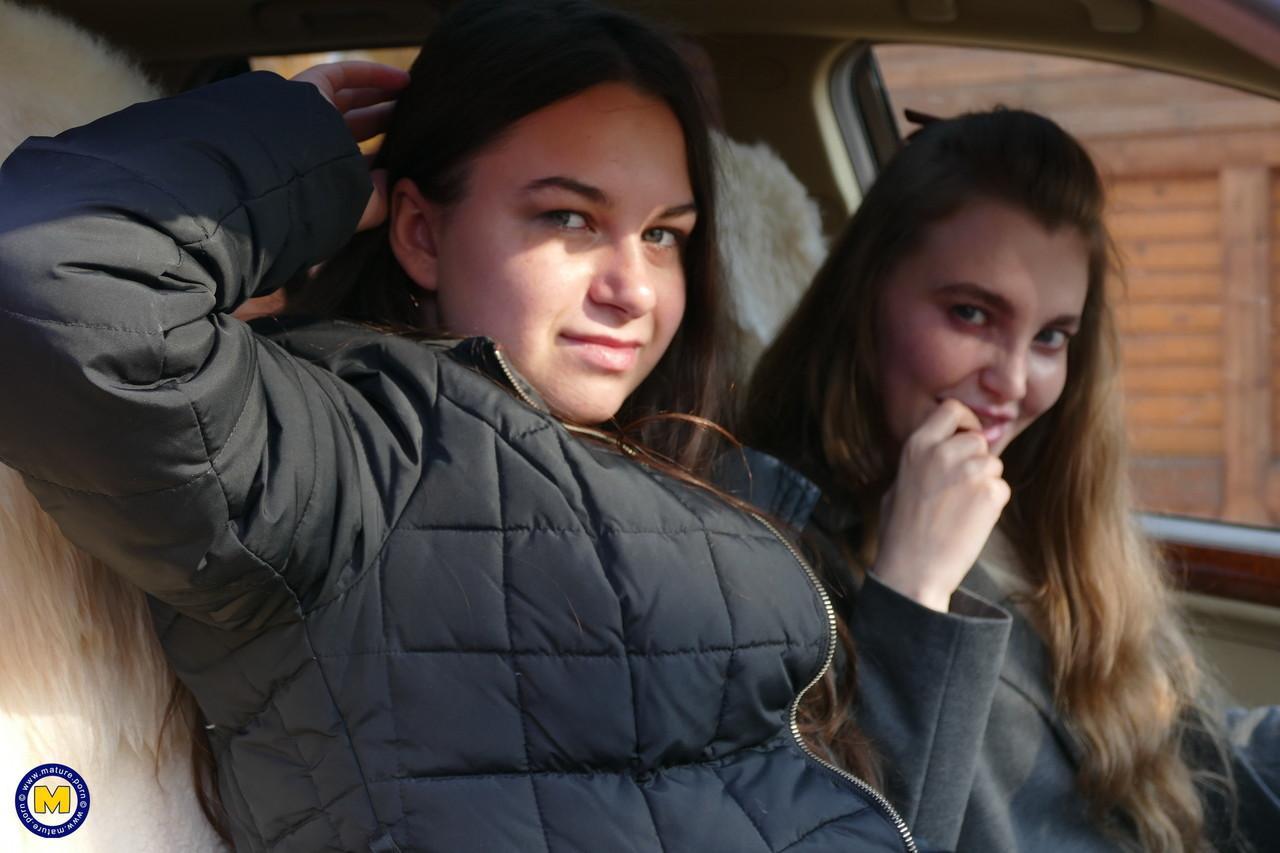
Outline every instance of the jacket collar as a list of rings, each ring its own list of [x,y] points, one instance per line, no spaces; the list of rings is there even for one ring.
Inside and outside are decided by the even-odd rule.
[[[821,496],[819,488],[798,472],[776,458],[764,452],[745,447],[724,454],[716,461],[711,477],[717,486],[797,529],[804,528]],[[509,389],[534,408],[549,413],[549,407],[530,383],[523,379],[503,354],[500,345],[486,337],[472,337],[457,343],[451,351],[454,358],[479,370]],[[616,437],[600,431],[566,424],[567,429],[615,443]],[[626,452],[628,446],[619,443],[619,448]]]
[[[713,478],[720,487],[799,530],[807,523],[821,495],[817,487],[796,471],[769,454],[748,448],[724,454],[716,464]],[[547,402],[530,383],[522,377],[502,352],[500,345],[488,337],[476,336],[464,339],[422,339],[422,345],[448,351],[452,359],[481,373],[509,390],[532,408],[550,415]],[[377,334],[373,329],[341,321],[317,321],[313,318],[272,317],[253,321],[251,325],[256,331],[278,338],[290,338],[294,348],[313,350],[316,355],[348,342],[353,326]],[[607,441],[616,440],[607,433],[566,424],[566,428]]]
[[[285,343],[298,354],[315,359],[350,345],[353,332],[374,336],[387,333],[370,326],[350,321],[323,319],[301,315],[271,316],[253,319],[249,324],[255,332]],[[533,386],[519,374],[503,354],[499,345],[488,337],[477,336],[463,339],[416,337],[421,345],[448,352],[453,359],[482,373],[509,390],[530,406],[545,413],[550,413],[549,406]]]
[[[457,341],[450,350],[452,357],[459,362],[476,369],[513,392],[516,396],[533,408],[545,413],[550,413],[549,406],[535,388],[517,372],[514,366],[503,353],[499,344],[487,337],[477,336]]]
[[[803,528],[808,522],[821,496],[818,487],[798,472],[771,455],[751,448],[744,447],[738,450],[725,453],[715,463],[713,477],[716,485],[736,497],[753,505],[770,516],[798,529]]]

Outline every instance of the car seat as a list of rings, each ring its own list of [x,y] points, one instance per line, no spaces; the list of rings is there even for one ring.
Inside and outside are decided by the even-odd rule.
[[[225,849],[199,808],[192,770],[190,725],[180,709],[167,726],[163,725],[175,680],[159,646],[144,594],[68,542],[31,496],[16,471],[0,465],[0,710],[0,789],[7,814],[0,818],[0,851],[47,851],[52,844],[62,851],[212,851]],[[0,161],[28,136],[50,135],[160,94],[133,64],[92,35],[48,12],[0,0],[0,79],[7,81],[0,93]],[[88,786],[90,807],[82,826],[61,839],[42,838],[26,830],[15,813],[13,795],[27,772],[51,761],[72,767]]]

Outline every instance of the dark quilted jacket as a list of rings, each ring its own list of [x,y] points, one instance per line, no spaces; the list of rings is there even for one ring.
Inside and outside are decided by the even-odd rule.
[[[242,850],[663,851],[903,850],[904,843],[881,809],[845,779],[805,755],[789,730],[793,704],[831,655],[830,618],[806,571],[767,527],[704,492],[673,483],[612,450],[571,436],[503,366],[489,341],[433,346],[344,324],[301,325],[264,338],[225,312],[335,250],[349,235],[369,190],[361,161],[336,113],[308,86],[255,75],[126,111],[52,140],[29,140],[0,171],[0,370],[10,407],[0,419],[0,458],[18,469],[70,537],[151,593],[169,659],[206,711],[237,844]]]

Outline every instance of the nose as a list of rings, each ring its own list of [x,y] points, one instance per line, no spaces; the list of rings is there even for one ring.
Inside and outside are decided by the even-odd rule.
[[[643,249],[638,238],[634,240],[625,240],[604,249],[598,266],[594,271],[588,296],[591,302],[614,310],[627,319],[640,317],[653,311],[656,305],[656,291],[651,277],[652,273],[643,255]]]
[[[1020,347],[994,350],[990,360],[981,373],[980,378],[983,389],[1001,401],[1019,401],[1025,397],[1027,386],[1027,351]]]

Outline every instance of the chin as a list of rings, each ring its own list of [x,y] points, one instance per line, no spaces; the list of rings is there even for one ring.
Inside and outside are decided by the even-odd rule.
[[[993,451],[995,455],[1002,457],[1023,434],[1024,430],[1020,429],[1018,432],[1004,439],[1001,445],[997,450]]]
[[[603,427],[615,416],[616,410],[614,412],[606,414],[596,411],[578,414],[568,414],[564,415],[564,419],[570,423],[593,427]]]
[[[570,422],[584,425],[595,426],[606,423],[616,416],[621,407],[621,400],[615,406],[612,400],[604,399],[606,395],[600,394],[589,402],[580,400],[558,403],[554,401],[548,401],[552,409],[557,415]]]

